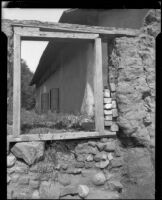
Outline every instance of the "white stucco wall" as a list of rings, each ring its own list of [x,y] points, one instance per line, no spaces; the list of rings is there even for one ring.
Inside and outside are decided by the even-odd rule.
[[[59,88],[59,95],[60,112],[67,113],[81,113],[90,115],[94,114],[93,108],[94,104],[93,85],[93,63],[94,59],[93,54],[93,43],[88,43],[80,42],[76,44],[74,43],[69,44],[65,49],[61,51],[60,60],[60,65],[58,71],[51,76],[37,89],[37,99],[38,105],[37,107],[40,112],[41,106],[40,97],[41,99],[41,93],[45,92],[49,92],[53,88]]]

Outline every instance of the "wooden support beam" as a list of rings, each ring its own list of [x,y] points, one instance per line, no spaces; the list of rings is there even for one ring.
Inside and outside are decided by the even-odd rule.
[[[109,27],[95,26],[81,25],[77,24],[59,23],[50,23],[44,22],[46,23],[41,22],[37,22],[25,21],[25,20],[19,23],[16,23],[12,24],[13,26],[28,27],[36,27],[42,29],[44,29],[52,31],[52,30],[55,31],[67,31],[80,32],[91,33],[95,33],[109,35],[123,35],[132,36],[136,36],[141,32],[137,29],[123,28]]]
[[[20,134],[20,120],[21,102],[21,66],[20,62],[21,58],[21,51],[20,36],[16,34],[14,34],[14,54],[13,77],[13,136],[16,137]]]
[[[48,32],[40,31],[36,30],[35,32],[34,28],[32,31],[25,28],[15,27],[14,29],[16,34],[18,34],[22,36],[23,37],[32,37],[49,38],[64,38],[68,39],[66,38],[79,39],[91,39],[89,40],[97,38],[100,35],[98,34],[82,33],[76,33],[54,32]]]
[[[94,48],[95,55],[94,72],[94,92],[95,110],[95,121],[96,131],[100,132],[102,135],[102,133],[104,130],[104,120],[103,103],[103,87],[102,64],[102,47],[101,38],[97,38],[95,39]]]
[[[105,137],[115,136],[116,134],[116,132],[106,131],[101,133],[97,132],[85,132],[81,131],[79,132],[69,132],[57,133],[39,134],[23,134],[16,137],[15,137],[12,135],[8,135],[7,138],[8,142],[14,142],[31,141],[42,141],[55,140],[59,140],[76,139],[93,138],[104,136]]]

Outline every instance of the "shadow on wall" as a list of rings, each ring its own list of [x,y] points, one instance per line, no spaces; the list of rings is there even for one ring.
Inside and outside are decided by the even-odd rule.
[[[40,86],[37,90],[37,98],[39,98],[41,93],[45,92],[49,93],[52,88],[59,88],[59,112],[64,113],[68,113],[79,114],[77,113],[87,114],[93,116],[93,108],[94,104],[93,95],[93,64],[94,62],[93,47],[92,43],[86,41],[82,41],[78,41],[66,42],[60,53],[60,65],[57,71]],[[55,65],[55,60],[53,59],[53,65]]]

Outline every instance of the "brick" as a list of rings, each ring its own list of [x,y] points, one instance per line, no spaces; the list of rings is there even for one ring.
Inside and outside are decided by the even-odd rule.
[[[104,97],[110,97],[110,90],[109,89],[105,89],[104,92]]]
[[[114,99],[112,102],[112,108],[116,108],[116,101]]]
[[[111,126],[112,125],[112,121],[105,120],[104,123],[105,126]]]
[[[107,115],[112,115],[112,110],[104,110],[104,114]]]
[[[107,88],[103,90],[105,91],[103,92],[109,92],[111,91]]]
[[[112,101],[112,99],[107,97],[108,98],[104,98],[104,103],[111,103]]]
[[[105,104],[104,107],[104,109],[111,109],[112,108],[112,104]]]
[[[117,117],[118,116],[118,112],[117,109],[112,109],[112,115],[113,117]]]
[[[105,118],[105,120],[107,120],[111,121],[112,119],[112,115],[106,115]]]

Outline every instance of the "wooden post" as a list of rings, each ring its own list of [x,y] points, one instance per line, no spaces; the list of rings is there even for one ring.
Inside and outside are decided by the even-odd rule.
[[[14,55],[13,72],[13,134],[16,138],[19,134],[20,136],[20,120],[21,102],[21,63],[20,65],[21,59],[20,60],[21,52],[21,48],[20,35],[14,33]]]
[[[102,47],[101,38],[96,38],[95,41],[94,47],[95,55],[94,72],[94,93],[95,111],[95,121],[96,131],[97,131],[101,134],[103,133],[104,129],[104,120],[103,103],[103,85],[102,62]]]

